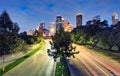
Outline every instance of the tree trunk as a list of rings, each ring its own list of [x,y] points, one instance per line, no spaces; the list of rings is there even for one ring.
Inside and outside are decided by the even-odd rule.
[[[5,67],[4,62],[5,64],[5,51],[4,49],[3,60],[3,67],[2,71],[5,71]]]
[[[97,47],[98,41],[94,41],[93,46],[93,48]]]
[[[115,46],[117,46],[119,53],[120,51],[120,42]]]
[[[112,49],[112,45],[109,45],[109,51],[113,50]]]
[[[118,46],[118,50],[120,53],[120,46]]]

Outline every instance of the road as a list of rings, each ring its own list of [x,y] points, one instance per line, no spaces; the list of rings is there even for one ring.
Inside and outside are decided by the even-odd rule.
[[[120,76],[120,63],[118,64],[115,62],[114,62],[108,58],[103,56],[99,54],[93,53],[95,52],[88,50],[90,49],[85,48],[85,47],[74,44],[74,46],[78,47],[75,49],[81,52],[80,53],[76,55],[75,54],[75,58],[70,58],[67,60],[72,76]]]
[[[48,41],[44,41],[46,42],[44,43],[42,48],[36,53],[32,56],[30,57],[20,64],[5,74],[3,75],[6,76],[53,76],[55,66],[54,68],[54,64],[55,65],[53,58],[49,57],[47,53],[47,49],[50,48],[50,45]]]

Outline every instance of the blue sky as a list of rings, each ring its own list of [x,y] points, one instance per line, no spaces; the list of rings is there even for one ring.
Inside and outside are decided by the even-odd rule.
[[[56,16],[59,15],[63,16],[66,19],[75,27],[76,27],[76,21],[75,15],[78,13],[83,13],[83,24],[87,23],[85,22],[93,18],[94,16],[99,15],[100,15],[102,20],[105,19],[109,21],[109,24],[111,24],[111,17],[113,13],[114,12],[118,12],[116,13],[120,14],[120,0],[0,0],[0,15],[4,9],[6,9],[10,16],[13,22],[17,22],[19,24],[20,28],[20,32],[25,31],[30,29],[34,29],[38,26],[40,22],[44,21],[46,24],[46,28],[48,28],[50,24],[50,22],[55,22],[56,20]]]

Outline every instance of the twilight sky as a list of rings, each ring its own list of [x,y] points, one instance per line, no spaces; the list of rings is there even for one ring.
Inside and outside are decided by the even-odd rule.
[[[113,13],[114,12],[118,12],[116,13],[120,14],[120,0],[0,0],[0,15],[5,8],[8,13],[9,13],[10,17],[13,22],[17,22],[19,24],[20,28],[20,32],[25,31],[30,29],[34,29],[33,30],[38,26],[40,22],[44,21],[46,24],[46,26],[44,27],[48,28],[50,24],[50,22],[55,22],[56,20],[56,16],[59,15],[60,15],[69,21],[75,28],[76,26],[76,18],[75,18],[77,13],[83,13],[83,24],[87,23],[85,22],[93,18],[94,16],[99,15],[101,16],[101,20],[105,19],[109,21],[109,24],[111,24],[111,17]]]

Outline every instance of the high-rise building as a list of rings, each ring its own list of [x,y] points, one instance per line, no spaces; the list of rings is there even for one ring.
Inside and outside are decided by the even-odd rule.
[[[69,20],[64,20],[64,31],[67,32],[71,32],[73,29],[72,23],[71,25],[68,21]]]
[[[82,26],[82,18],[83,14],[82,13],[78,13],[76,16],[76,26],[78,27]]]
[[[56,30],[59,31],[62,26],[65,32],[71,32],[73,29],[72,23],[71,25],[68,21],[68,20],[65,19],[61,16],[57,16],[56,19]]]
[[[32,36],[33,36],[34,32],[34,30],[28,30],[27,32],[26,30],[27,35]]]
[[[113,25],[117,24],[119,20],[118,15],[115,11],[112,16],[112,25]]]
[[[38,33],[43,34],[43,30],[45,25],[45,22],[41,22],[40,24],[36,29]]]
[[[43,29],[43,34],[42,34],[44,38],[47,38],[49,35],[49,30],[47,29]]]
[[[56,19],[56,30],[59,31],[62,26],[63,28],[63,22],[62,18],[63,20],[62,16],[57,16]]]
[[[55,24],[56,23],[52,22],[50,24],[49,32],[50,36],[54,36],[56,32]]]
[[[93,20],[100,20],[100,15],[95,15],[97,16],[93,17]]]

